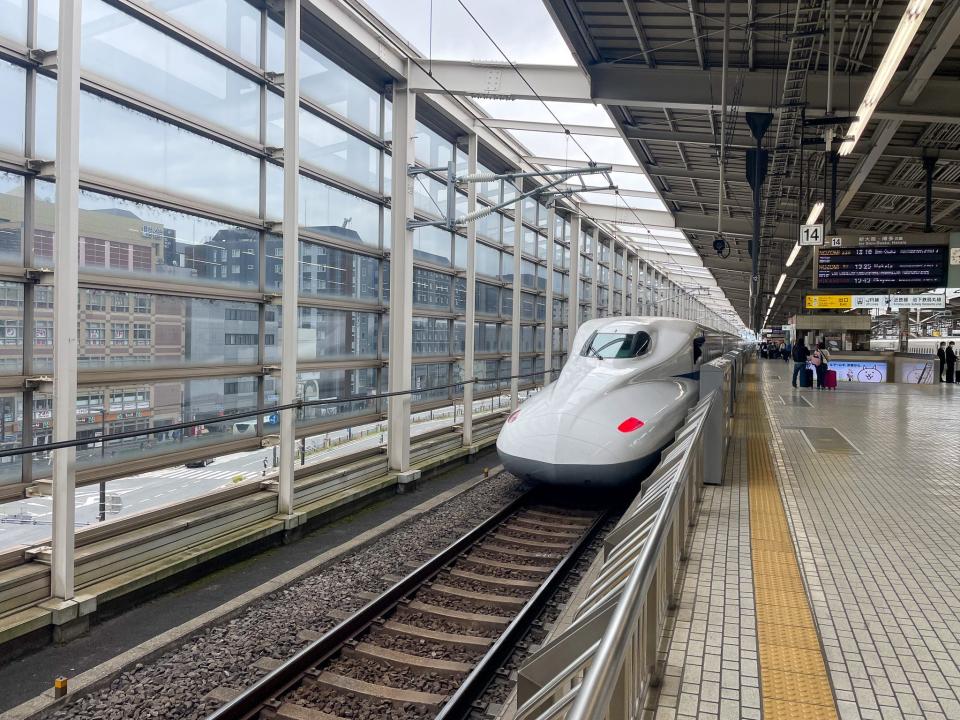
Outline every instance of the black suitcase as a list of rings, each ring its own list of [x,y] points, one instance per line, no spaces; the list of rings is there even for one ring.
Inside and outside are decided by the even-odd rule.
[[[809,388],[813,386],[814,371],[809,368],[804,368],[800,373],[800,387]]]

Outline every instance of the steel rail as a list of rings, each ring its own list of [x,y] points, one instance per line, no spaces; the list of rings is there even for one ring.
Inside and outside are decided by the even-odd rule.
[[[393,609],[512,515],[532,503],[539,491],[533,490],[518,498],[485,520],[342,622],[208,716],[206,720],[248,720],[256,717],[266,705],[294,687],[310,669],[331,659],[349,641],[372,626],[376,620]],[[605,513],[591,525],[522,610],[445,706],[438,717],[450,718],[463,716],[452,715],[453,707],[469,710],[470,705],[492,676],[502,659],[529,625],[563,577],[601,526]]]
[[[611,514],[609,510],[597,518],[550,574],[479,663],[435,716],[435,720],[462,720],[474,709],[473,704],[482,694],[543,608],[580,558],[587,546],[595,537]]]

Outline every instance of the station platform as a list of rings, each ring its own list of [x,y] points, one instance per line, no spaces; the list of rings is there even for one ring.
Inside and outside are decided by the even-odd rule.
[[[842,385],[837,391],[795,390],[790,383],[792,363],[760,359],[747,367],[728,455],[724,485],[706,487],[669,639],[665,644],[665,672],[658,696],[646,713],[648,720],[707,718],[821,719],[960,718],[960,424],[960,387],[947,385]]]

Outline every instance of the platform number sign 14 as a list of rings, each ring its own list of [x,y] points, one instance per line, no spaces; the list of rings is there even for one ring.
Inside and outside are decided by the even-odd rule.
[[[802,246],[819,246],[823,245],[824,237],[822,224],[816,224],[814,225],[801,225],[800,230],[799,244]]]

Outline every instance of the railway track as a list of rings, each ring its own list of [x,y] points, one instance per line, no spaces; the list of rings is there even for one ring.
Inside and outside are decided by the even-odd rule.
[[[308,636],[309,645],[240,693],[223,690],[224,703],[207,720],[324,720],[464,718],[603,524],[602,512],[570,511],[539,503],[529,493],[502,509],[377,596],[325,634]]]

